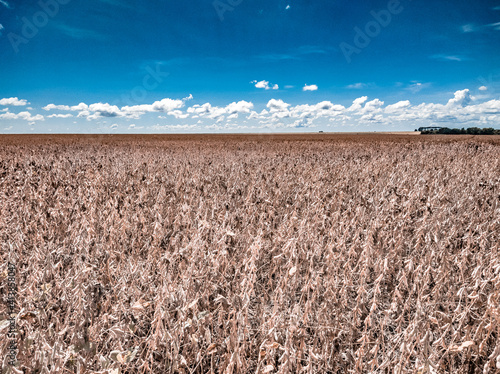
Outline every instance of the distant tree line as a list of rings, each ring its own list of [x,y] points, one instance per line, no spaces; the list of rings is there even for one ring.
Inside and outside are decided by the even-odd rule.
[[[465,129],[466,128],[459,129],[455,128],[439,127],[422,127],[414,131],[420,131],[422,135],[434,134],[459,135],[500,135],[500,131],[493,128],[483,128],[473,127]]]

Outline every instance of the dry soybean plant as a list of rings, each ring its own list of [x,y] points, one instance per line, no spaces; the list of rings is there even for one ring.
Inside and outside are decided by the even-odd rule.
[[[140,138],[105,142],[77,141],[6,143],[0,150],[0,233],[2,262],[0,266],[0,324],[2,361],[7,355],[7,259],[16,256],[18,292],[17,298],[18,366],[12,370],[4,359],[1,372],[48,373],[489,373],[500,372],[500,141],[464,138],[457,141],[387,138],[306,140],[237,138],[148,140]]]

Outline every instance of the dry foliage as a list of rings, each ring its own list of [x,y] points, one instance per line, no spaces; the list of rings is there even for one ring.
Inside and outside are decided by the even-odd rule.
[[[137,139],[8,142],[0,149],[0,178],[1,298],[7,300],[5,273],[8,259],[17,263],[19,368],[30,373],[489,373],[500,371],[500,145],[498,140],[487,142],[480,138],[426,139],[323,137],[324,141],[249,138]],[[4,330],[7,309],[4,301],[0,307],[0,327]],[[7,340],[2,330],[1,355],[7,355]]]

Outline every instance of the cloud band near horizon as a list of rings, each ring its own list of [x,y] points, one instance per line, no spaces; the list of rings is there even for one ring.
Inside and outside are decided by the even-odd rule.
[[[500,100],[482,100],[472,95],[469,88],[455,92],[446,104],[432,103],[413,104],[407,99],[388,105],[380,99],[368,100],[368,96],[362,96],[354,100],[349,107],[327,101],[322,101],[316,104],[306,104],[292,105],[280,99],[271,99],[262,108],[256,109],[254,103],[245,100],[235,101],[225,106],[215,106],[210,103],[187,105],[193,99],[192,95],[182,99],[166,98],[152,103],[120,107],[116,105],[101,102],[92,104],[80,103],[76,105],[58,104],[49,103],[38,110],[31,108],[16,113],[10,108],[29,105],[28,100],[15,98],[5,98],[0,100],[0,105],[7,107],[0,111],[0,122],[11,126],[13,121],[27,121],[33,129],[38,122],[62,121],[73,117],[74,122],[72,127],[76,133],[82,130],[79,126],[92,130],[92,122],[112,120],[111,132],[119,129],[151,131],[178,131],[183,129],[191,131],[239,131],[245,129],[253,131],[288,129],[313,128],[323,129],[349,127],[353,128],[377,125],[379,130],[396,126],[404,127],[408,130],[421,126],[436,125],[450,127],[499,127],[500,119]],[[130,126],[130,120],[144,121],[144,126]],[[16,132],[15,127],[3,127],[3,131]],[[482,86],[479,91],[484,91],[486,87]]]

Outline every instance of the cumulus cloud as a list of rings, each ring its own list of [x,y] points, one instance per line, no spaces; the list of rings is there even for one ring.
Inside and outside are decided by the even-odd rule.
[[[74,116],[71,114],[53,114],[46,117],[49,118],[70,118]]]
[[[318,90],[318,86],[314,84],[312,85],[307,85],[307,84],[303,87],[303,91],[316,91]]]
[[[12,106],[25,106],[28,104],[27,100],[21,99],[16,98],[18,97],[12,97],[10,98],[6,98],[0,99],[0,105],[5,106],[9,105]]]
[[[456,91],[454,95],[454,98],[449,100],[447,106],[460,106],[464,107],[471,103],[471,102],[475,98],[471,96],[470,91],[469,89],[463,89],[465,90]]]
[[[184,113],[180,110],[174,110],[169,112],[166,114],[173,116],[178,119],[184,119],[189,117],[189,114],[185,113]]]
[[[256,88],[261,88],[267,90],[273,89],[274,90],[278,90],[279,88],[278,84],[270,84],[270,82],[265,80],[259,81],[255,80],[250,83],[254,84]]]
[[[253,103],[244,101],[239,101],[238,103],[234,102],[230,104],[226,107],[226,112],[229,114],[240,113],[238,112],[245,113],[250,113],[251,109],[253,109],[254,105]]]
[[[15,120],[19,119],[24,120],[31,122],[38,121],[44,121],[44,117],[42,115],[38,114],[33,116],[32,114],[26,111],[22,111],[24,112],[17,113],[17,114],[9,112],[6,112],[2,114],[0,114],[0,119],[11,120]]]
[[[368,100],[368,98],[367,96],[363,96],[354,100],[352,105],[351,106],[348,110],[351,111],[356,111],[361,109],[363,104]]]
[[[406,101],[400,101],[394,104],[393,104],[386,106],[385,111],[387,113],[398,113],[402,111],[402,110],[411,106],[411,104],[409,100],[404,100]]]
[[[46,111],[54,110],[67,111],[81,111],[88,110],[88,106],[84,103],[80,103],[80,104],[74,106],[64,105],[49,104],[43,107],[42,109]]]
[[[211,119],[222,120],[226,115],[231,117],[231,119],[237,118],[237,113],[251,113],[254,106],[252,102],[242,101],[230,103],[225,107],[220,107],[216,106],[214,108],[210,103],[206,103],[202,105],[195,105],[187,109],[187,113],[191,114],[193,118],[206,117]]]
[[[155,112],[163,112],[168,114],[175,113],[171,115],[176,115],[178,110],[184,106],[186,101],[193,99],[192,94],[188,97],[183,99],[174,99],[166,98],[159,101],[156,101],[152,104],[144,104],[132,106],[125,106],[121,108],[122,115],[130,117],[137,118],[146,113]]]
[[[94,112],[94,118],[105,117],[119,117],[123,115],[119,108],[115,105],[111,105],[107,103],[94,103],[96,104],[92,104],[88,107],[89,111]]]
[[[66,105],[61,105],[49,104],[42,108],[42,109],[46,111],[55,110],[64,110],[68,111],[70,110],[70,106]]]
[[[207,115],[211,113],[212,107],[210,103],[206,103],[202,105],[195,105],[187,109],[187,112],[190,113],[203,116],[203,115]]]
[[[182,99],[174,99],[166,98],[155,102],[151,104],[144,104],[129,106],[124,106],[120,108],[118,106],[100,102],[88,105],[83,102],[75,106],[63,105],[49,104],[41,109],[48,111],[52,110],[69,111],[75,111],[79,112],[77,117],[82,117],[91,120],[106,117],[120,117],[139,118],[146,113],[159,112],[163,112],[176,117],[177,118],[185,118],[183,114],[178,111],[181,108],[185,106],[185,102],[194,98],[190,95]]]
[[[479,90],[482,91],[487,91],[488,89],[488,87],[487,87],[483,85],[484,86],[479,87]]]
[[[384,118],[381,114],[377,115],[373,113],[369,113],[371,114],[366,114],[361,117],[360,120],[361,122],[378,123],[382,123]]]
[[[184,105],[184,100],[179,100],[167,98],[164,99],[159,101],[154,102],[152,105],[152,109],[155,111],[165,112],[169,112],[183,107]]]
[[[88,105],[82,102],[75,106],[71,106],[70,109],[72,111],[83,111],[88,110]]]
[[[271,112],[275,112],[284,111],[291,105],[287,103],[280,99],[278,100],[275,99],[271,99],[266,106],[268,107]]]
[[[371,101],[368,101],[365,105],[360,111],[361,114],[367,113],[380,112],[381,112],[381,108],[384,104],[384,102],[379,100],[380,99],[375,99]]]
[[[435,125],[454,127],[460,123],[460,126],[497,127],[500,120],[500,100],[483,101],[487,96],[472,97],[470,89],[464,89],[455,92],[445,104],[437,103],[423,103],[415,105],[408,100],[402,100],[388,105],[378,98],[358,97],[348,107],[328,101],[322,101],[315,104],[306,104],[292,105],[280,99],[270,99],[264,107],[257,110],[253,102],[242,100],[232,102],[224,106],[215,106],[209,102],[189,106],[184,110],[186,102],[192,99],[191,95],[183,99],[163,99],[150,104],[119,107],[108,103],[80,104],[74,106],[50,104],[42,108],[44,111],[57,110],[64,112],[48,115],[48,119],[77,117],[92,120],[103,118],[113,118],[113,122],[127,128],[128,124],[118,122],[120,118],[127,119],[138,118],[148,113],[162,113],[161,117],[167,124],[159,125],[158,130],[181,130],[181,127],[164,127],[168,126],[192,126],[183,122],[197,122],[198,129],[216,129],[227,131],[243,128],[256,129],[278,129],[312,127],[320,125],[325,126],[370,126],[374,124],[378,126],[398,126],[402,128]],[[44,117],[26,110],[20,113],[12,113],[6,108],[0,111],[0,120],[25,120],[29,122],[43,121]]]

